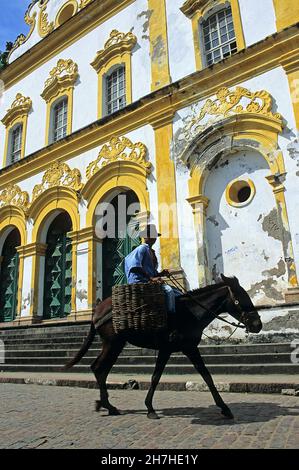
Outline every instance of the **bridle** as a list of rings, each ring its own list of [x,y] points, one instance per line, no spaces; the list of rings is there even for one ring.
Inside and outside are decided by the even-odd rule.
[[[169,277],[176,287],[182,290],[186,296],[188,296],[195,303],[208,313],[214,317],[231,326],[235,327],[235,329],[227,339],[226,337],[226,341],[233,335],[238,328],[246,330],[246,333],[249,333],[247,322],[247,318],[246,317],[251,311],[244,312],[240,305],[240,301],[236,297],[233,292],[230,286],[224,285],[228,289],[231,300],[240,315],[240,319],[238,324],[229,321],[218,315],[217,311],[218,312],[222,309],[223,305],[228,301],[225,298],[215,312],[208,309],[188,292],[172,274],[171,273]],[[203,335],[212,340],[215,341],[215,339],[210,337],[203,333]],[[243,325],[240,325],[242,321]]]

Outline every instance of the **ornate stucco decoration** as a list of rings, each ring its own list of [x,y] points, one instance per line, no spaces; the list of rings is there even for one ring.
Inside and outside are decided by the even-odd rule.
[[[217,91],[215,100],[208,99],[197,115],[196,113],[185,121],[184,136],[188,141],[192,140],[197,134],[212,124],[224,118],[229,117],[235,114],[254,114],[269,118],[282,125],[282,118],[280,114],[272,112],[273,102],[271,95],[267,91],[263,90],[255,92],[252,92],[247,89],[242,87],[238,87],[234,90],[230,90],[226,87],[222,87]],[[200,123],[208,116],[214,116],[214,119],[207,120],[204,124]]]
[[[34,2],[32,2],[29,6],[25,14],[25,15],[24,19],[26,24],[30,26],[30,30],[26,37],[24,34],[20,34],[17,38],[8,56],[8,63],[10,60],[10,58],[14,51],[23,44],[27,41],[28,41],[32,34],[35,28],[36,24],[36,19],[37,13],[33,12],[31,17],[31,11],[34,6]]]
[[[79,8],[81,9],[85,7],[92,1],[94,0],[81,0],[80,3]]]
[[[38,20],[38,29],[39,35],[43,38],[45,37],[53,31],[55,26],[54,27],[54,22],[49,22],[48,17],[48,13],[46,12],[47,8],[47,3],[48,5],[49,0],[39,0],[38,6],[39,4],[40,10]]]
[[[10,108],[7,111],[6,115],[3,117],[2,122],[6,127],[10,125],[15,119],[20,118],[24,116],[29,114],[30,111],[32,106],[32,102],[30,98],[28,97],[24,97],[22,94],[18,93]]]
[[[48,103],[54,97],[59,95],[62,90],[65,90],[73,87],[79,75],[78,72],[78,65],[70,59],[66,60],[60,59],[57,64],[57,66],[52,69],[50,73],[50,77],[46,80],[44,90],[41,95]]]
[[[27,192],[21,191],[20,187],[16,185],[8,184],[4,190],[0,191],[0,209],[6,206],[15,206],[22,209],[25,213],[27,211],[29,204],[29,196]]]
[[[206,11],[221,3],[224,3],[228,0],[186,0],[180,9],[188,18],[192,18],[195,13],[199,11],[202,15]]]
[[[137,42],[137,38],[134,34],[130,32],[126,34],[120,32],[114,29],[110,34],[109,38],[106,42],[103,50],[98,51],[96,56],[94,60],[91,64],[94,69],[98,72],[102,66],[111,60],[115,56],[123,54],[127,52],[131,52]]]
[[[104,167],[113,162],[120,161],[134,162],[140,165],[145,169],[147,173],[151,173],[152,164],[146,160],[147,148],[143,143],[138,142],[134,144],[128,138],[124,137],[119,138],[117,137],[113,137],[108,144],[105,144],[100,151],[97,159],[88,165],[86,172],[86,175],[88,180],[96,173]]]
[[[82,177],[80,171],[76,168],[72,170],[69,167],[66,163],[56,162],[55,161],[45,173],[42,180],[42,183],[35,186],[33,190],[32,197],[32,202],[36,200],[38,196],[39,196],[48,189],[55,187],[59,187],[64,186],[75,191],[79,191],[82,189],[83,185],[81,181]]]

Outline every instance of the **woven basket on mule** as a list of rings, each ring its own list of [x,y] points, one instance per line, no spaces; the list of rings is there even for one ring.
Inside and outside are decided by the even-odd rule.
[[[118,285],[114,286],[112,290],[112,312],[113,326],[116,332],[120,332],[129,330],[140,331],[160,331],[167,328],[167,313],[164,292],[160,284],[149,283],[145,284]]]

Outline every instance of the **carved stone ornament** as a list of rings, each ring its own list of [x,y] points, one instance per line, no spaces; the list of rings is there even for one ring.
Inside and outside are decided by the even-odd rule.
[[[191,139],[201,131],[216,121],[224,117],[228,117],[235,114],[255,114],[267,117],[282,123],[282,118],[280,114],[272,112],[273,102],[271,95],[265,90],[254,92],[242,87],[238,87],[234,90],[230,90],[226,87],[222,87],[217,91],[215,100],[208,99],[198,114],[192,116],[185,121],[187,125],[185,127],[184,133],[187,140]],[[212,119],[203,125],[200,122],[208,115],[216,117],[216,119]],[[246,105],[240,103],[242,99],[250,102]]]
[[[106,42],[103,50],[97,52],[97,54],[94,60],[91,64],[95,69],[98,72],[100,68],[108,62],[112,58],[120,54],[127,52],[131,52],[137,42],[137,38],[134,34],[130,32],[126,34],[120,32],[114,29],[110,34],[109,38]]]
[[[41,95],[47,102],[54,97],[59,95],[61,91],[73,87],[79,75],[78,72],[78,65],[70,59],[67,60],[61,59],[57,61],[57,66],[52,69],[50,73],[50,77],[46,80],[44,90]]]
[[[67,187],[76,191],[80,191],[82,189],[83,185],[81,181],[81,174],[79,170],[75,169],[71,170],[67,164],[59,162],[54,162],[50,167],[45,173],[42,180],[42,183],[35,186],[33,190],[32,197],[32,202],[40,195],[45,191],[50,188],[63,186]]]
[[[92,0],[81,0],[80,3],[79,8],[81,9],[87,6]]]
[[[35,4],[33,1],[29,6],[25,14],[24,19],[26,24],[30,26],[30,30],[26,37],[24,34],[20,34],[17,38],[13,46],[8,55],[8,62],[10,62],[10,58],[14,51],[28,40],[31,36],[35,28],[36,24],[36,19],[37,13],[33,12],[31,17],[31,11]]]
[[[201,12],[201,14],[205,11],[209,10],[216,6],[220,3],[225,3],[225,0],[186,0],[180,9],[188,18],[192,18],[197,11]]]
[[[20,93],[18,93],[10,108],[8,109],[6,114],[2,120],[2,122],[6,127],[16,119],[24,116],[29,114],[30,111],[32,107],[32,101],[29,97],[25,97]]]
[[[22,192],[20,188],[16,185],[9,184],[1,191],[0,192],[0,208],[11,205],[14,206],[21,208],[25,213],[29,205],[29,196],[27,192]]]
[[[54,22],[49,22],[48,19],[48,13],[46,13],[47,5],[49,1],[50,0],[39,0],[38,4],[40,8],[39,16],[38,21],[38,27],[39,35],[43,38],[50,34],[54,29]]]
[[[112,162],[119,161],[127,161],[137,163],[145,168],[146,172],[150,173],[152,166],[150,162],[146,161],[147,148],[144,144],[139,142],[134,144],[126,137],[113,137],[108,144],[105,144],[100,151],[97,159],[87,167],[86,175],[88,180],[101,169]]]

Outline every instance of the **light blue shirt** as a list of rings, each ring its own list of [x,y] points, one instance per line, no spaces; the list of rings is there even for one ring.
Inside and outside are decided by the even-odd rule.
[[[133,250],[130,254],[126,256],[125,261],[125,271],[128,283],[129,284],[144,283],[148,282],[149,279],[141,273],[132,272],[132,268],[143,268],[146,273],[151,277],[155,277],[158,273],[154,266],[151,254],[151,249],[148,244],[143,243]]]

